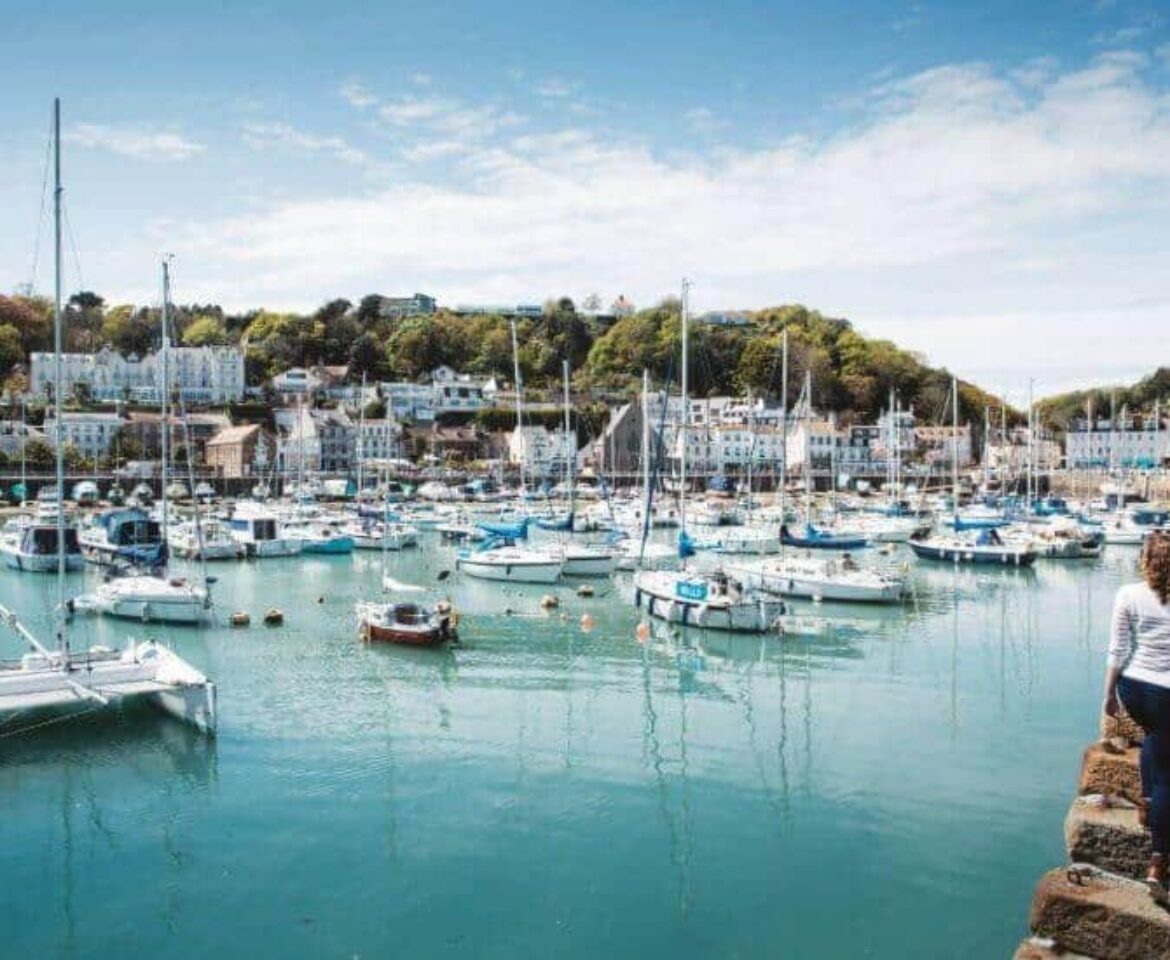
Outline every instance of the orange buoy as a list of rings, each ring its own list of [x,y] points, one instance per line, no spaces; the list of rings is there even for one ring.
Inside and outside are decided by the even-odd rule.
[[[651,632],[649,624],[643,620],[637,625],[635,633],[638,642],[645,643],[649,640]]]
[[[594,628],[594,618],[589,614],[587,613],[581,616],[580,625],[583,632],[588,633]]]

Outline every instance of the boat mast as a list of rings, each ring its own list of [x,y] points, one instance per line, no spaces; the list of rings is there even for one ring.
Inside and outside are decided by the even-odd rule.
[[[952,490],[954,514],[957,522],[959,506],[959,476],[958,453],[959,443],[958,439],[959,433],[958,393],[957,378],[952,377],[952,386],[953,425],[952,436],[952,480],[953,486]]]
[[[804,394],[804,454],[803,475],[805,490],[805,518],[806,526],[812,526],[812,493],[813,479],[811,462],[812,458],[812,418],[811,395],[811,369],[806,371]]]
[[[649,411],[649,370],[644,367],[641,402],[642,422],[642,448],[641,452],[642,462],[643,488],[643,498],[648,520],[648,512],[650,508],[650,434]]]
[[[682,292],[680,304],[681,368],[680,378],[682,407],[680,427],[681,431],[680,480],[679,500],[680,530],[686,533],[686,521],[685,504],[687,481],[686,469],[687,459],[689,411],[688,406],[688,299],[691,282],[685,277],[682,282]]]
[[[162,536],[164,544],[167,538],[168,516],[168,502],[167,481],[168,473],[170,428],[169,419],[169,395],[170,387],[169,364],[168,306],[169,302],[169,259],[165,255],[162,261],[162,301],[161,316],[162,340],[161,344],[162,360],[162,381],[160,420],[161,446],[161,520]]]
[[[756,427],[754,403],[751,388],[747,392],[750,436],[749,457],[747,468],[747,491],[748,495],[747,506],[747,512],[748,524],[751,525],[752,515],[753,467],[756,455]]]
[[[787,452],[788,432],[788,409],[787,405],[788,383],[788,331],[786,326],[782,333],[781,413],[781,459],[780,497],[779,501],[780,511],[779,523],[782,527],[786,521]],[[781,536],[781,552],[784,553],[785,547],[784,538]]]
[[[570,362],[565,358],[562,362],[564,385],[564,420],[563,451],[565,459],[565,474],[568,487],[569,505],[569,532],[572,532],[575,506],[574,473],[572,459],[572,452],[573,446],[570,442]]]
[[[1033,502],[1037,495],[1035,475],[1034,456],[1034,436],[1036,420],[1034,405],[1034,378],[1030,378],[1028,392],[1028,424],[1027,447],[1027,468],[1028,472],[1027,481],[1028,497],[1029,503],[1027,508],[1031,511]]]
[[[357,458],[357,470],[356,474],[357,488],[355,498],[360,504],[363,487],[364,432],[365,413],[366,374],[363,370],[360,398],[361,409],[359,415],[359,426],[356,446]]]
[[[516,427],[520,457],[519,462],[521,506],[525,495],[525,473],[526,443],[522,426],[522,394],[521,375],[518,354],[517,336],[515,320],[511,320],[510,329],[513,357],[515,405],[516,411]]]
[[[54,299],[54,361],[55,465],[57,489],[57,514],[56,518],[57,536],[57,599],[56,622],[58,647],[66,667],[69,661],[69,649],[65,631],[65,580],[66,564],[65,543],[64,474],[63,383],[62,240],[62,195],[60,143],[60,99],[55,97],[53,121],[54,167],[54,261],[55,266]]]

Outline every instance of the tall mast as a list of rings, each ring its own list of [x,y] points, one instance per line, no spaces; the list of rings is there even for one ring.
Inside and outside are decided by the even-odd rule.
[[[563,450],[565,458],[565,467],[566,481],[568,485],[570,532],[572,531],[575,504],[574,477],[570,439],[570,362],[565,358],[562,363],[564,383],[564,421]]]
[[[679,510],[680,516],[680,528],[685,534],[686,528],[685,500],[686,496],[687,476],[686,472],[687,458],[689,414],[688,395],[688,301],[690,281],[684,277],[682,284],[682,292],[680,304],[681,368],[680,378],[682,411],[680,428],[681,434]]]
[[[1036,415],[1034,407],[1034,378],[1030,378],[1028,393],[1028,424],[1027,447],[1027,484],[1029,503],[1029,510],[1036,495],[1036,490],[1034,458],[1034,434],[1036,426]]]
[[[54,165],[54,261],[55,267],[54,302],[54,364],[55,460],[57,491],[57,600],[56,620],[58,648],[67,664],[69,657],[68,642],[65,633],[65,574],[66,568],[65,545],[64,483],[63,376],[62,249],[62,195],[60,144],[60,99],[55,97],[53,121]]]
[[[952,470],[953,492],[953,509],[957,520],[959,505],[959,467],[958,463],[959,435],[958,391],[957,378],[953,377],[952,382],[953,427],[952,436]]]
[[[643,493],[644,502],[649,510],[650,483],[650,434],[649,411],[649,370],[644,367],[641,402],[642,422],[642,455]]]
[[[780,525],[784,525],[786,521],[787,452],[788,432],[788,409],[787,405],[788,383],[788,331],[786,326],[782,333],[781,420],[781,458],[780,499]],[[781,538],[781,551],[784,552],[784,538]]]
[[[162,363],[162,382],[160,420],[161,446],[161,519],[162,535],[164,543],[167,537],[168,515],[168,503],[167,480],[168,475],[170,427],[169,420],[169,396],[170,386],[169,363],[169,259],[164,256],[162,263],[162,302],[161,317],[162,339],[161,343]]]
[[[805,518],[807,527],[812,525],[812,488],[813,484],[812,463],[812,435],[811,376],[811,369],[806,371],[804,394],[804,462],[803,466],[805,493]]]
[[[357,486],[356,499],[360,501],[363,488],[364,431],[365,414],[366,372],[363,371],[360,399],[359,426],[356,446],[357,456],[357,467],[356,472]]]
[[[516,429],[519,443],[520,457],[520,494],[523,499],[525,492],[525,473],[526,443],[522,426],[522,392],[521,375],[518,354],[517,333],[514,319],[510,324],[510,331],[513,355],[516,419]]]

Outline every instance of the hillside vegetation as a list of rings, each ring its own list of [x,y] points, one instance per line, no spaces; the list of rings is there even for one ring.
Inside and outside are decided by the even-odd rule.
[[[331,300],[309,315],[264,310],[232,315],[213,305],[178,305],[173,312],[180,341],[187,345],[238,344],[245,348],[248,383],[256,385],[292,366],[349,365],[353,377],[417,379],[442,363],[471,374],[513,379],[509,320],[493,315],[466,317],[442,311],[427,316],[387,317],[379,314],[380,297],[369,295],[356,304],[344,299]],[[795,402],[807,371],[811,371],[815,407],[838,412],[844,422],[875,420],[892,390],[926,422],[949,419],[950,374],[888,341],[866,338],[846,320],[828,317],[798,304],[750,312],[746,326],[730,327],[692,324],[689,379],[693,396],[748,391],[778,401],[782,382],[781,346],[784,330],[789,333],[789,405]],[[560,380],[562,359],[569,359],[576,387],[632,396],[646,367],[656,382],[679,381],[679,302],[673,298],[619,319],[606,329],[578,311],[570,298],[548,301],[541,316],[516,320],[520,365],[527,387],[551,388]],[[72,296],[67,307],[67,350],[91,351],[105,345],[122,352],[142,354],[159,344],[159,311],[154,307],[107,305],[101,297],[87,291]],[[51,306],[44,298],[0,297],[0,371],[7,379],[31,352],[51,348]],[[960,384],[961,419],[980,423],[986,406],[998,410],[999,401],[970,383]]]
[[[1160,367],[1155,372],[1128,386],[1102,387],[1070,392],[1046,398],[1037,404],[1043,422],[1060,429],[1066,429],[1070,421],[1084,416],[1090,403],[1095,415],[1108,417],[1114,402],[1119,413],[1124,405],[1131,412],[1151,412],[1156,403],[1160,403],[1164,412],[1170,408],[1170,367]]]

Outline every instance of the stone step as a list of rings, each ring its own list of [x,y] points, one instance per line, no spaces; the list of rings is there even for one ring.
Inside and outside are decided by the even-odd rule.
[[[1118,750],[1101,743],[1093,743],[1084,752],[1077,794],[1098,794],[1123,797],[1134,803],[1142,798],[1138,765],[1139,749],[1135,747]]]
[[[1030,922],[1033,935],[1054,940],[1061,948],[1103,960],[1165,960],[1170,954],[1170,912],[1154,903],[1143,884],[1083,865],[1049,871],[1041,880],[1033,898]]]
[[[1030,937],[1022,942],[1014,955],[1013,960],[1095,960],[1080,954],[1072,953],[1062,950],[1053,940],[1037,937]]]
[[[1110,717],[1102,712],[1100,720],[1100,740],[1105,741],[1117,739],[1124,740],[1132,745],[1140,745],[1144,737],[1144,732],[1128,715],[1123,712],[1116,717]]]
[[[1151,847],[1148,833],[1139,823],[1137,809],[1123,800],[1096,795],[1088,795],[1074,799],[1065,822],[1065,839],[1070,861],[1076,863],[1089,863],[1109,872],[1139,880],[1144,878],[1151,857]]]

